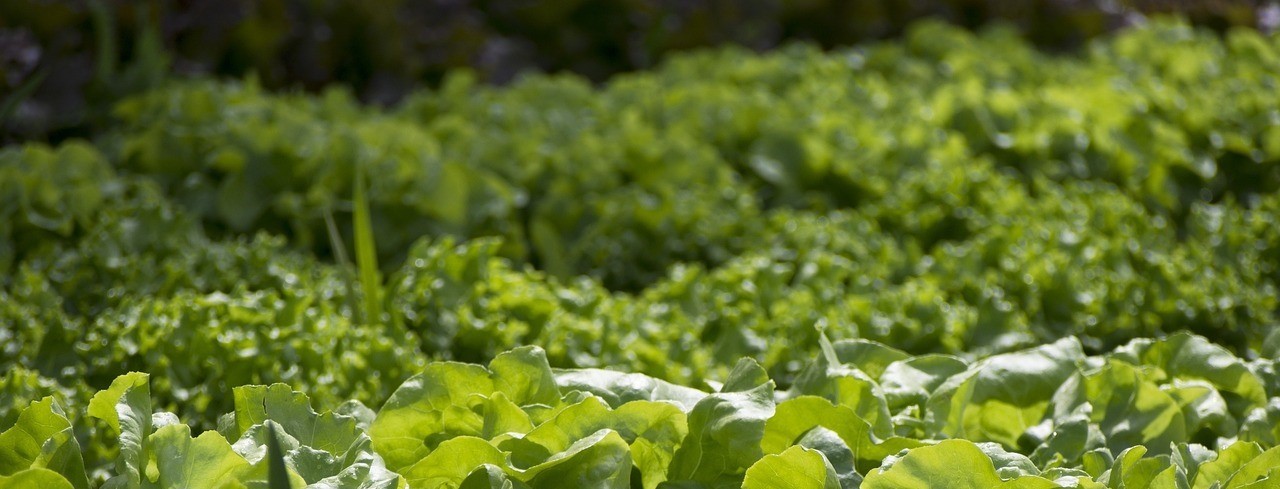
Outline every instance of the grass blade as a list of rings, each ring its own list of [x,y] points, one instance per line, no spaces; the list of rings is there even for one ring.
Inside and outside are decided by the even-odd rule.
[[[30,97],[41,84],[48,73],[47,69],[43,69],[27,80],[8,96],[3,98],[0,102],[0,124],[7,123],[17,110],[22,101]]]
[[[358,299],[358,287],[354,269],[347,257],[345,243],[338,229],[331,209],[325,208],[323,215],[331,246],[335,259],[339,266],[342,278],[346,286],[347,304],[354,323],[358,322],[356,317],[361,314]]]
[[[368,325],[382,322],[381,288],[375,243],[373,234],[369,207],[366,195],[365,180],[362,167],[357,164],[353,194],[354,216],[353,228],[356,259],[364,298],[364,320]]]
[[[269,489],[292,489],[282,450],[277,436],[276,425],[274,422],[267,422],[268,434],[268,438],[267,442],[268,448],[268,485]]]

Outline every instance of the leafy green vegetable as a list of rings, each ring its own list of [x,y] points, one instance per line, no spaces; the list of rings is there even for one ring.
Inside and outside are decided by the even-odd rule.
[[[80,446],[72,430],[72,426],[59,405],[50,397],[46,397],[21,411],[13,427],[0,434],[0,476],[13,476],[36,469],[48,469],[61,476],[66,483],[77,489],[85,489],[89,487],[85,474],[85,468]],[[24,477],[37,477],[32,474]]]
[[[964,372],[949,378],[929,397],[927,423],[931,432],[950,437],[962,437],[976,441],[995,441],[1012,448],[1018,446],[1018,439],[1026,429],[1039,423],[1047,413],[1055,391],[1077,371],[1084,359],[1079,342],[1072,337],[1026,351],[993,356],[973,364]]]
[[[899,41],[826,51],[798,45],[762,55],[729,49],[694,53],[596,87],[570,77],[532,76],[504,87],[477,86],[457,77],[443,92],[422,91],[396,109],[362,107],[346,94],[269,94],[251,82],[179,80],[119,104],[114,130],[94,141],[0,148],[0,485],[67,487],[308,487],[330,489],[616,487],[671,488],[815,486],[1252,487],[1273,485],[1280,431],[1280,315],[1280,138],[1275,115],[1280,48],[1274,38],[1243,30],[1214,35],[1161,19],[1096,42],[1075,55],[1038,53],[1004,29],[976,33],[923,23]],[[327,235],[353,235],[360,287],[352,287],[343,245]]]
[[[740,478],[751,465],[764,454],[760,447],[767,421],[776,411],[772,400],[774,385],[769,381],[748,391],[712,394],[698,402],[688,414],[688,435],[673,456],[666,479],[674,481],[693,481],[715,486]]]
[[[990,459],[973,443],[962,440],[947,440],[931,446],[912,449],[900,458],[886,462],[886,467],[868,474],[861,487],[868,489],[884,488],[924,488],[939,487],[974,488],[1015,487],[1030,488],[1041,487],[1050,488],[1055,486],[1051,481],[1034,477],[1018,477],[1007,482],[998,475]]]
[[[748,469],[742,487],[748,489],[781,489],[785,488],[826,489],[843,489],[838,476],[830,466],[821,452],[797,446],[778,454],[766,455]]]

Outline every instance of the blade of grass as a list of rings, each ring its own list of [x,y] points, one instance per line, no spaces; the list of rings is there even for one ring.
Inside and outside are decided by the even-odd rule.
[[[292,489],[283,453],[278,440],[275,422],[267,421],[268,437],[267,443],[268,447],[268,485],[269,489]]]
[[[357,300],[358,288],[354,270],[347,256],[345,243],[337,227],[331,208],[325,208],[323,215],[334,256],[342,272],[342,277],[346,285],[348,306],[354,323],[358,321],[356,317],[361,314]]]
[[[839,366],[841,363],[835,350],[833,345],[824,333],[827,328],[827,322],[825,318],[820,318],[814,326],[818,333],[818,338],[821,351],[824,357],[827,362],[828,366]]]
[[[100,82],[107,82],[114,78],[115,74],[117,52],[116,43],[116,27],[112,15],[107,6],[102,0],[91,0],[89,4],[92,22],[98,48],[96,63],[95,75]]]
[[[6,123],[17,110],[22,101],[31,96],[44,80],[48,72],[46,68],[36,73],[9,95],[0,102],[0,123]]]
[[[376,250],[365,186],[365,180],[362,167],[357,164],[353,194],[354,216],[353,228],[356,259],[363,291],[365,320],[368,325],[382,322],[381,284],[377,262]]]

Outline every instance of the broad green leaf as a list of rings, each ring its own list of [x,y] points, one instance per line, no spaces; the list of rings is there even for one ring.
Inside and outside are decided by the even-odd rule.
[[[826,367],[826,361],[819,361],[805,369],[797,378],[788,395],[792,396],[811,395],[825,398],[837,404],[847,406],[870,424],[874,436],[883,439],[892,436],[893,432],[892,420],[883,394],[878,384],[860,370],[839,366]]]
[[[499,445],[503,449],[511,452],[514,466],[528,467],[541,463],[554,454],[566,450],[576,441],[604,429],[613,430],[629,444],[632,459],[642,475],[646,488],[652,488],[666,479],[666,471],[676,450],[687,433],[686,414],[676,406],[668,403],[644,401],[631,401],[615,410],[610,408],[599,398],[590,397],[561,411],[551,419],[535,428],[522,438],[510,440]]]
[[[768,374],[757,362],[749,358],[741,358],[730,373],[723,386],[721,387],[720,392],[742,392],[751,390],[770,381]]]
[[[1265,338],[1259,354],[1264,358],[1276,360],[1280,360],[1280,329],[1273,329]]]
[[[1153,489],[1190,489],[1190,485],[1187,479],[1187,475],[1184,469],[1175,464],[1171,464],[1158,473],[1150,482],[1146,487]]]
[[[814,429],[821,427],[836,433],[851,451],[857,466],[864,468],[876,467],[885,457],[907,449],[926,445],[923,441],[899,437],[877,439],[872,435],[870,425],[847,406],[834,404],[829,400],[814,396],[802,396],[779,403],[774,414],[766,423],[760,446],[765,454],[776,454],[795,444]]]
[[[514,403],[521,406],[532,404],[554,405],[559,402],[561,396],[554,376],[547,361],[546,354],[541,348],[526,346],[507,351],[494,358],[489,367],[494,379],[495,387],[504,393]]]
[[[506,456],[487,441],[476,437],[462,436],[442,442],[439,447],[417,463],[400,471],[413,489],[427,489],[449,487],[457,487],[475,470],[486,465],[502,468],[507,467]]]
[[[234,414],[237,431],[235,435],[236,440],[252,427],[270,420],[280,425],[284,432],[297,439],[300,444],[313,449],[323,450],[337,456],[345,455],[361,437],[362,433],[356,425],[355,419],[330,413],[318,414],[312,408],[309,398],[303,393],[294,391],[288,384],[274,384],[270,386],[244,386],[233,389],[236,409]]]
[[[13,475],[29,469],[49,469],[64,477],[75,489],[85,489],[89,487],[79,443],[74,436],[71,425],[52,396],[33,403],[21,412],[14,426],[0,434],[0,476]]]
[[[1140,444],[1155,453],[1167,453],[1172,443],[1184,442],[1187,438],[1187,426],[1179,404],[1153,383],[1146,380],[1137,368],[1118,360],[1109,360],[1105,366],[1094,372],[1076,375],[1067,381],[1055,396],[1055,418],[1066,419],[1080,406],[1089,407],[1091,421],[1098,424],[1107,441],[1108,446],[1114,453]]]
[[[706,392],[674,384],[641,374],[627,373],[598,369],[555,370],[555,379],[562,391],[580,390],[601,397],[611,406],[616,408],[626,403],[639,400],[650,401],[673,401],[687,412],[693,409],[694,405],[707,396]]]
[[[817,427],[810,430],[798,440],[797,446],[813,449],[822,453],[830,467],[835,473],[842,489],[855,489],[860,486],[863,478],[857,469],[857,462],[853,452],[845,441],[834,431],[821,427]]]
[[[248,482],[252,480],[264,480],[266,475],[262,470],[255,471],[249,462],[233,451],[231,446],[220,434],[210,431],[192,439],[188,426],[177,424],[159,428],[148,438],[154,458],[154,477],[149,469],[146,484],[140,487],[153,487],[159,489],[215,489],[233,482]],[[301,484],[300,480],[291,478],[292,484]]]
[[[1036,447],[1030,456],[1031,460],[1041,467],[1070,467],[1082,464],[1094,476],[1100,475],[1107,468],[1102,465],[1109,465],[1109,460],[1089,460],[1091,452],[1101,449],[1105,451],[1106,439],[1096,423],[1091,422],[1090,416],[1084,414],[1074,413],[1064,418],[1046,421],[1052,428],[1052,432],[1046,440]],[[1092,453],[1096,457],[1100,454]]]
[[[848,339],[832,342],[832,346],[837,359],[843,364],[854,366],[872,378],[880,378],[889,366],[896,362],[907,360],[912,357],[905,352],[874,341],[862,339]]]
[[[128,404],[131,399],[127,397],[135,391],[149,394],[149,375],[145,373],[133,372],[115,378],[108,389],[100,391],[93,396],[89,405],[89,415],[102,420],[115,430],[120,431],[124,430],[121,425],[125,420],[124,411],[132,409],[144,414],[129,414],[129,418],[140,418],[144,417],[149,419],[152,413],[150,407],[150,398],[146,398],[145,404],[139,402],[136,407]],[[138,397],[140,402],[144,398]]]
[[[472,396],[492,393],[495,389],[487,371],[482,366],[447,362],[429,364],[422,373],[410,378],[395,391],[379,412],[369,430],[374,449],[384,457],[389,468],[397,470],[413,465],[431,453],[437,445],[455,436],[479,435],[484,423],[484,416],[475,413],[466,408]]]
[[[1176,484],[1179,488],[1191,489],[1191,482],[1195,480],[1201,467],[1216,458],[1217,454],[1208,448],[1198,444],[1191,444],[1183,443],[1175,446],[1171,453],[1171,463],[1178,468]]]
[[[760,446],[767,420],[774,415],[773,386],[771,382],[744,392],[711,394],[697,403],[688,416],[689,433],[671,461],[667,479],[671,481],[692,481],[715,485],[740,480],[747,468],[764,455]]]
[[[1083,469],[1092,477],[1096,479],[1101,479],[1104,473],[1111,469],[1114,463],[1115,458],[1108,449],[1104,447],[1087,451],[1081,458],[1081,464]]]
[[[1214,385],[1226,399],[1234,414],[1240,415],[1252,408],[1267,404],[1267,396],[1263,382],[1249,370],[1245,364],[1223,347],[1213,344],[1203,337],[1184,333],[1178,333],[1160,340],[1138,339],[1116,351],[1114,355],[1135,364],[1155,366],[1171,378],[1186,379],[1202,379]]]
[[[1148,452],[1146,447],[1139,445],[1124,449],[1117,457],[1110,470],[1103,478],[1108,488],[1119,489],[1148,488],[1153,484],[1159,475],[1171,466],[1171,462],[1167,456],[1157,457],[1144,457]]]
[[[998,475],[1005,480],[1014,479],[1023,476],[1038,476],[1041,472],[1030,459],[1020,454],[1006,451],[999,444],[988,442],[975,444],[991,461]]]
[[[1223,484],[1243,466],[1263,453],[1262,449],[1255,443],[1238,441],[1217,452],[1216,458],[1201,465],[1192,481],[1194,489],[1207,489],[1216,484]]]
[[[486,464],[473,471],[458,487],[458,489],[528,489],[527,485],[517,479],[513,479],[511,475],[498,466]]]
[[[307,489],[404,489],[409,486],[399,474],[387,470],[381,458],[369,452],[362,452],[357,455],[354,460],[336,475],[322,479],[309,485]]]
[[[388,467],[395,471],[420,461],[443,441],[456,436],[475,436],[490,438],[509,432],[523,433],[533,428],[529,416],[503,394],[504,389],[528,402],[550,399],[552,385],[547,382],[550,374],[540,349],[528,346],[495,357],[493,372],[476,365],[447,362],[433,363],[401,385],[384,405],[369,429],[374,449],[385,458]],[[529,389],[524,382],[536,382],[539,387]]]
[[[870,431],[870,425],[847,406],[834,404],[825,398],[813,396],[800,396],[783,402],[777,405],[774,415],[769,418],[765,424],[760,446],[764,454],[777,454],[796,444],[799,439],[815,427],[823,427],[837,433],[853,452],[855,458],[860,458],[861,451],[873,444]]]
[[[564,487],[589,487],[605,489],[626,489],[630,487],[630,479],[633,463],[626,443],[615,431],[604,429],[577,440],[563,451],[554,454],[544,462],[528,469],[519,477],[535,489],[550,489]]]
[[[133,372],[116,378],[108,389],[99,392],[91,399],[88,410],[89,416],[102,420],[118,433],[120,455],[116,461],[116,475],[112,480],[129,488],[140,487],[147,464],[152,456],[151,437],[153,428],[149,381],[149,374]]]
[[[1272,447],[1247,462],[1229,478],[1222,489],[1233,489],[1247,487],[1275,487],[1280,484],[1280,447]],[[1260,481],[1266,481],[1260,485]]]
[[[1077,371],[1084,358],[1082,348],[1075,338],[1065,338],[1054,343],[1018,352],[992,356],[976,363],[963,373],[949,378],[928,399],[925,421],[931,432],[944,437],[960,437],[975,441],[994,441],[1010,448],[1018,447],[1018,440],[1027,429],[1041,422],[1057,389]]]
[[[1236,436],[1238,429],[1238,424],[1230,411],[1226,401],[1219,392],[1208,382],[1196,380],[1189,381],[1175,380],[1173,384],[1162,386],[1163,390],[1179,405],[1185,418],[1188,434],[1192,434],[1202,429],[1207,429],[1221,437]]]
[[[0,475],[0,489],[28,489],[32,488],[49,489],[79,489],[57,472],[41,468],[33,468],[6,475]]]
[[[945,355],[923,355],[893,362],[886,366],[883,373],[879,376],[880,385],[885,394],[887,402],[891,410],[899,409],[908,404],[924,404],[932,393],[949,378],[965,371],[969,366],[958,358]]]
[[[766,455],[747,469],[742,489],[842,489],[838,477],[821,452],[798,446],[794,446],[778,454]]]
[[[924,489],[940,487],[957,488],[1012,488],[1016,487],[1035,488],[1041,487],[1048,488],[1057,487],[1050,481],[1036,477],[1022,477],[1009,481],[1002,481],[991,461],[975,444],[964,440],[945,440],[935,445],[911,449],[901,458],[886,462],[886,466],[867,474],[861,487],[865,489],[889,488],[896,489]]]
[[[1239,436],[1241,440],[1259,443],[1264,446],[1275,445],[1280,439],[1280,397],[1273,397],[1265,407],[1255,408],[1243,419]]]

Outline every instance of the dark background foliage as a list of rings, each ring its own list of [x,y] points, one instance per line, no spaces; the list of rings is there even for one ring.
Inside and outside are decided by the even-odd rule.
[[[1054,50],[1072,49],[1090,38],[1137,20],[1143,13],[1178,12],[1197,24],[1224,30],[1234,25],[1272,28],[1280,14],[1275,2],[1160,0],[4,0],[0,12],[0,143],[32,139],[60,140],[88,134],[107,123],[104,109],[121,96],[145,89],[170,74],[240,76],[254,73],[265,87],[314,90],[333,83],[348,85],[364,102],[392,104],[415,86],[438,84],[447,71],[469,67],[487,82],[503,83],[528,70],[577,73],[598,82],[616,73],[651,67],[669,52],[730,43],[762,50],[798,39],[829,47],[895,37],[913,20],[935,16],[970,28],[1001,20],[1014,25],[1037,45]]]

